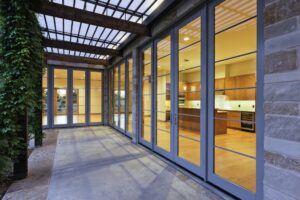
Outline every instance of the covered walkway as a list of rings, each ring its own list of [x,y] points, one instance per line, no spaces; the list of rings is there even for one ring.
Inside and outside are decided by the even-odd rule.
[[[34,150],[30,157],[30,170],[28,178],[12,185],[4,199],[33,199],[44,199],[48,196],[49,200],[59,199],[86,200],[99,199],[104,200],[109,199],[114,200],[155,199],[181,199],[179,200],[187,199],[191,200],[196,199],[206,200],[207,199],[220,199],[219,197],[179,171],[175,167],[168,164],[142,147],[131,144],[130,140],[108,127],[88,127],[84,128],[51,130],[47,134],[45,146]],[[37,165],[45,165],[44,172],[33,171]],[[52,169],[46,166],[51,164],[51,158],[53,161],[52,173],[46,172]],[[56,134],[57,136],[55,155],[54,157],[51,152],[55,146]],[[40,160],[45,158],[48,152],[48,161]],[[27,189],[23,187],[29,184],[33,186]]]

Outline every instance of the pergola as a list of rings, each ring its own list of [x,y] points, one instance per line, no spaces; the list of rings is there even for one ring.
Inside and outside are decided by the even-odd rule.
[[[41,4],[36,7],[36,11],[39,22],[42,28],[42,32],[44,37],[45,55],[46,59],[65,62],[78,63],[83,63],[93,65],[109,66],[113,57],[118,56],[122,56],[121,47],[137,35],[142,36],[151,36],[151,32],[149,27],[149,23],[154,17],[158,15],[174,1],[154,0],[62,0],[43,0]]]

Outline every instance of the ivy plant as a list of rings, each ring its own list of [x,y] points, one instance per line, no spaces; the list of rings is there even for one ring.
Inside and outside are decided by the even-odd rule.
[[[38,137],[43,138],[41,120],[41,114],[42,99],[41,88],[44,62],[43,57],[42,34],[35,14],[32,10],[33,6],[39,2],[35,0],[26,1],[22,0],[1,0],[0,3],[0,175],[5,174],[12,164],[20,153],[27,141],[23,141],[19,136],[20,131],[24,131],[24,128],[28,128],[31,133]],[[27,127],[21,127],[20,122],[26,118],[30,120]]]

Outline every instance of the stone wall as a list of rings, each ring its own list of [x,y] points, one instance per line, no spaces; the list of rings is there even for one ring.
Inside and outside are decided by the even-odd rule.
[[[264,106],[265,116],[264,157],[265,161],[264,168],[264,198],[268,200],[281,199],[287,200],[294,199],[300,199],[300,10],[300,0],[265,0],[265,74],[264,95],[265,101]]]

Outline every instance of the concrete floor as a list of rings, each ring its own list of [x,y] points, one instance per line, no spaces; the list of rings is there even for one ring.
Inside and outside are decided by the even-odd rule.
[[[130,140],[109,127],[92,127],[88,128],[64,129],[57,130],[58,135],[53,167],[49,185],[44,188],[44,196],[40,195],[40,198],[28,198],[24,197],[19,199],[45,199],[47,195],[49,200],[75,200],[99,200],[137,200],[141,199],[162,200],[168,199],[177,200],[190,200],[199,199],[203,200],[220,199],[219,197],[159,158],[143,148],[139,146],[131,144]],[[11,195],[6,195],[6,199],[18,199]],[[25,196],[24,190],[20,190],[19,195],[23,192]],[[36,190],[37,194],[40,191]]]

